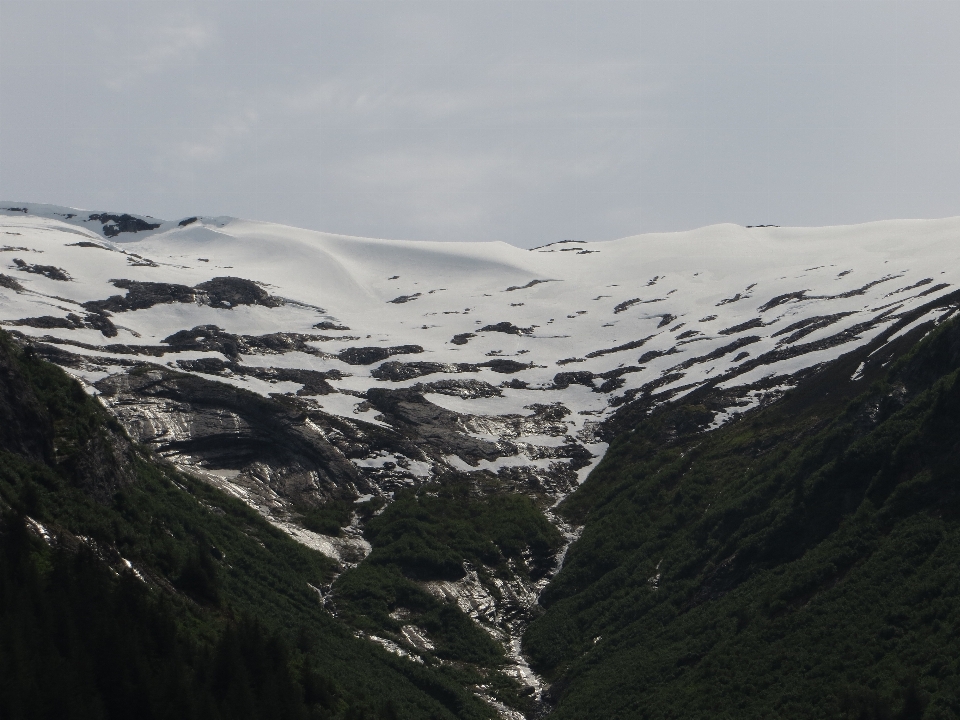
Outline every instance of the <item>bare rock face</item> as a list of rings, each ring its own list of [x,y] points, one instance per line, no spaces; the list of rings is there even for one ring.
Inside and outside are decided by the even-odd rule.
[[[339,450],[306,424],[303,414],[276,401],[229,385],[155,367],[150,369],[107,377],[96,384],[103,400],[137,441],[156,447],[160,452],[185,464],[197,464],[212,468],[254,473],[281,496],[295,503],[317,504],[326,498],[356,493],[364,484],[358,472]]]
[[[259,285],[249,280],[233,277],[217,277],[193,287],[174,283],[150,282],[119,279],[111,281],[115,287],[127,290],[126,295],[114,295],[104,300],[95,300],[84,303],[84,308],[93,311],[123,312],[146,309],[160,304],[193,303],[226,309],[242,305],[258,305],[266,307],[278,307],[283,301],[270,295]]]

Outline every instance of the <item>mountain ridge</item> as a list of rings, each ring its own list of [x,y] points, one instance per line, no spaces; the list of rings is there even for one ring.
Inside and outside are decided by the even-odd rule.
[[[897,352],[903,341],[947,320],[957,309],[960,219],[878,222],[860,226],[810,229],[720,226],[598,243],[566,241],[528,250],[492,243],[433,243],[350,238],[237,219],[194,217],[178,221],[24,204],[1,208],[0,322],[23,344],[76,376],[131,436],[180,468],[248,504],[282,532],[335,561],[336,577],[323,596],[365,636],[404,657],[501,667],[522,692],[514,705],[530,713],[546,688],[521,654],[521,639],[561,579],[569,547],[579,547],[584,517],[564,511],[590,495],[582,483],[605,458],[608,448],[669,408],[693,407],[671,433],[712,433],[774,404],[849,356],[864,356],[843,381],[854,383]],[[450,639],[471,627],[481,627],[495,644],[476,655]],[[555,670],[540,658],[537,665],[550,676]],[[510,516],[518,534],[502,529]]]

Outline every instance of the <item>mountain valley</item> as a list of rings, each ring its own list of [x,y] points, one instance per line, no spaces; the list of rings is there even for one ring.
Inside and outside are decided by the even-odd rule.
[[[439,243],[353,238],[231,218],[190,217],[178,221],[10,202],[0,207],[0,301],[10,426],[22,428],[50,415],[42,434],[4,437],[3,507],[24,521],[36,555],[86,547],[116,572],[178,603],[175,615],[214,648],[241,610],[262,620],[264,637],[291,644],[289,665],[314,668],[341,704],[313,702],[312,717],[486,717],[956,717],[960,710],[957,662],[949,638],[960,618],[956,580],[956,379],[960,361],[960,220],[898,221],[815,229],[724,226],[590,243],[566,240],[526,251],[501,243]],[[148,521],[155,495],[176,530],[176,548],[160,551],[163,532]],[[250,582],[216,555],[244,557]],[[293,628],[316,627],[321,639],[299,641]],[[284,686],[311,698],[303,673]]]

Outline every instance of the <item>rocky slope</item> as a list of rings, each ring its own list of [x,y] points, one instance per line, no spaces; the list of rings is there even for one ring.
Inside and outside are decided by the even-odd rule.
[[[454,603],[489,630],[515,660],[514,674],[538,693],[539,686],[519,655],[519,639],[543,589],[579,528],[562,522],[550,509],[584,480],[613,440],[663,403],[697,393],[705,410],[692,421],[698,433],[772,401],[833,359],[872,342],[878,351],[915,327],[953,312],[960,251],[960,220],[887,222],[849,227],[807,229],[716,226],[685,233],[640,236],[602,243],[561,242],[527,251],[500,243],[425,243],[352,238],[230,218],[191,217],[176,221],[21,203],[0,203],[0,322],[84,383],[134,438],[256,508],[288,533],[351,569],[371,553],[364,524],[400,494],[459,476],[532,498],[565,537],[542,572],[507,563],[496,574],[466,566],[459,577],[418,580],[435,597]],[[410,632],[373,636],[414,656],[425,647]],[[335,525],[309,521],[321,515]]]

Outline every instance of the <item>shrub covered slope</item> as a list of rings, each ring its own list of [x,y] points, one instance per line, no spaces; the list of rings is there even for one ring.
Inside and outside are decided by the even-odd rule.
[[[561,508],[566,517],[585,524],[582,538],[570,548],[564,567],[540,599],[547,611],[527,630],[523,648],[551,679],[555,718],[953,718],[960,713],[960,324],[948,321],[911,349],[911,335],[899,342],[900,359],[875,357],[856,382],[850,378],[872,347],[842,358],[793,390],[780,402],[708,433],[698,432],[706,412],[694,396],[684,405],[662,408],[619,438],[591,478]]]
[[[119,426],[67,375],[0,336],[0,590],[0,716],[7,718],[284,718],[487,718],[491,711],[464,688],[473,679],[450,667],[426,667],[394,656],[359,638],[322,608],[315,589],[331,582],[332,562],[288,538],[239,501],[155,461],[128,442]]]

